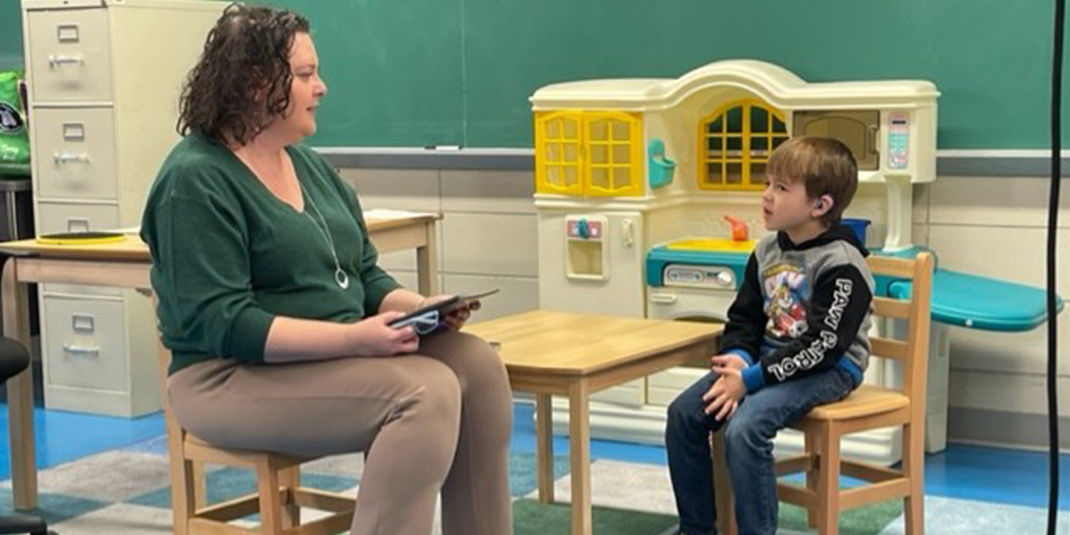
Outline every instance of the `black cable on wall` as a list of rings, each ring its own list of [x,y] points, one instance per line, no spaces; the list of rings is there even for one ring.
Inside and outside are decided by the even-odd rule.
[[[1048,332],[1047,393],[1049,420],[1049,501],[1047,531],[1048,535],[1055,535],[1058,509],[1060,444],[1058,422],[1057,369],[1057,353],[1056,266],[1056,251],[1061,179],[1061,117],[1062,75],[1065,15],[1065,0],[1056,0],[1053,47],[1051,115],[1051,177],[1047,237],[1047,294]]]

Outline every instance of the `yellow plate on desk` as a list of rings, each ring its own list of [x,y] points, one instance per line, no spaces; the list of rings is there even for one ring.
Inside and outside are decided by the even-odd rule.
[[[756,242],[752,240],[744,240],[736,241],[729,239],[724,239],[712,238],[710,239],[691,239],[677,240],[666,245],[666,249],[673,250],[697,251],[716,252],[752,252]]]
[[[36,237],[36,241],[41,244],[50,245],[87,245],[117,243],[126,240],[126,235],[121,233],[111,232],[89,231],[85,232],[56,233],[41,235]]]

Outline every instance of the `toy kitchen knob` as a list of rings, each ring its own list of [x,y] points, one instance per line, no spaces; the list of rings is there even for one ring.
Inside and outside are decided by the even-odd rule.
[[[719,271],[716,276],[716,281],[720,284],[724,286],[731,286],[734,282],[734,277],[732,273],[728,271]]]

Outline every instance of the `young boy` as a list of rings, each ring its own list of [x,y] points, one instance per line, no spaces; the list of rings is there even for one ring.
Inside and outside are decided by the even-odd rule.
[[[795,137],[774,150],[768,165],[768,184],[761,198],[765,228],[777,233],[760,241],[748,263],[742,286],[729,312],[720,355],[711,357],[712,371],[677,397],[669,408],[666,440],[670,472],[680,519],[681,535],[710,535],[716,533],[711,459],[709,435],[724,426],[726,454],[736,501],[736,517],[740,535],[775,534],[778,512],[772,441],[777,432],[816,406],[842,399],[861,383],[871,347],[867,335],[874,284],[864,259],[869,254],[851,230],[839,223],[857,188],[857,165],[845,145],[831,138]]]

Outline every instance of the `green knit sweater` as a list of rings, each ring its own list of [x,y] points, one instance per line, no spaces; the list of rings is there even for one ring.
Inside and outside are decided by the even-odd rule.
[[[177,144],[162,166],[148,198],[141,227],[141,238],[149,245],[153,261],[151,280],[159,299],[158,320],[164,344],[173,351],[169,374],[195,363],[215,358],[233,358],[252,363],[263,362],[267,333],[276,315],[351,323],[377,313],[382,299],[400,285],[377,265],[377,253],[369,238],[356,195],[318,154],[303,146],[287,147],[306,199],[304,212],[298,212],[272,194],[233,153],[217,141],[192,133]],[[341,266],[350,277],[347,290],[336,284],[333,251],[318,211],[326,221]]]

